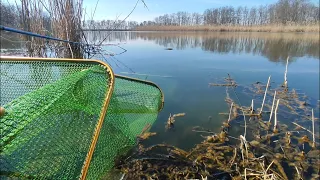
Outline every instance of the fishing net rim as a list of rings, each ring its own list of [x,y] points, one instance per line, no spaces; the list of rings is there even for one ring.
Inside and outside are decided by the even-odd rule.
[[[150,81],[143,80],[139,79],[126,76],[122,76],[122,75],[115,74],[115,77],[118,78],[124,79],[132,81],[134,81],[147,84],[152,86],[158,89],[159,89],[159,90],[161,94],[161,104],[158,110],[159,113],[163,108],[164,106],[164,94],[161,88],[156,84]]]

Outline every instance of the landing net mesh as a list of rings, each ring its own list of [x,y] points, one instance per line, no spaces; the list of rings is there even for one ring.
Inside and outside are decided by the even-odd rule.
[[[152,83],[113,75],[111,69],[106,64],[96,61],[45,60],[25,59],[21,60],[1,58],[0,65],[0,72],[1,78],[0,105],[5,108],[5,114],[0,117],[1,129],[1,155],[0,159],[1,169],[1,179],[5,178],[60,179],[79,179],[85,163],[89,164],[86,179],[96,179],[101,178],[113,167],[115,157],[125,152],[128,148],[136,143],[136,137],[147,124],[152,124],[156,119],[158,113],[162,106],[162,94],[160,89]],[[86,161],[94,136],[98,138],[97,142],[93,149],[93,154],[90,161]],[[100,131],[95,131],[100,118],[103,122]],[[108,104],[108,108],[104,110],[104,104]]]

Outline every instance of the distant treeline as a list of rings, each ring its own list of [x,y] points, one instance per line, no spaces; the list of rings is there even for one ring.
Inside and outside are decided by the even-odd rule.
[[[213,8],[205,10],[203,14],[196,13],[180,12],[175,13],[171,14],[166,14],[162,16],[156,17],[154,21],[148,22],[143,22],[143,25],[169,25],[182,26],[205,25],[240,25],[245,26],[256,25],[279,24],[299,24],[303,25],[312,24],[319,22],[319,7],[307,0],[279,0],[278,2],[273,4],[267,5],[262,5],[258,7],[253,7],[249,8],[245,6],[241,6],[237,7],[228,6],[217,8]]]
[[[274,4],[262,5],[258,7],[253,7],[249,8],[245,6],[234,7],[228,6],[216,8],[206,9],[202,14],[200,13],[179,12],[171,14],[165,14],[156,18],[152,21],[144,21],[139,23],[135,21],[121,22],[120,20],[116,21],[111,20],[95,21],[87,21],[83,23],[83,28],[96,29],[111,29],[117,25],[116,29],[134,29],[143,30],[143,27],[148,26],[184,26],[182,27],[191,26],[210,26],[214,25],[223,26],[245,26],[288,25],[299,25],[303,26],[308,25],[314,25],[319,23],[319,6],[307,0],[280,0]],[[151,31],[152,29],[146,29]]]

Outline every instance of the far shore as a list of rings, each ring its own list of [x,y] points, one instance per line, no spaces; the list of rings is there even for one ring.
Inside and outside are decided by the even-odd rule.
[[[249,26],[231,26],[221,25],[213,26],[215,25],[208,26],[210,25],[188,26],[139,26],[132,30],[139,31],[198,31],[211,32],[209,31],[216,32],[320,32],[320,28],[318,23],[314,25],[271,25]]]

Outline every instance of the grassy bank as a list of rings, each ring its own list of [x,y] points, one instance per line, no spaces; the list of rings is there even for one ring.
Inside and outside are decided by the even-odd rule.
[[[318,23],[313,25],[267,25],[245,26],[237,26],[217,25],[218,26],[211,25],[189,26],[140,26],[135,28],[135,30],[142,31],[210,31],[231,32],[320,32],[320,28]]]

